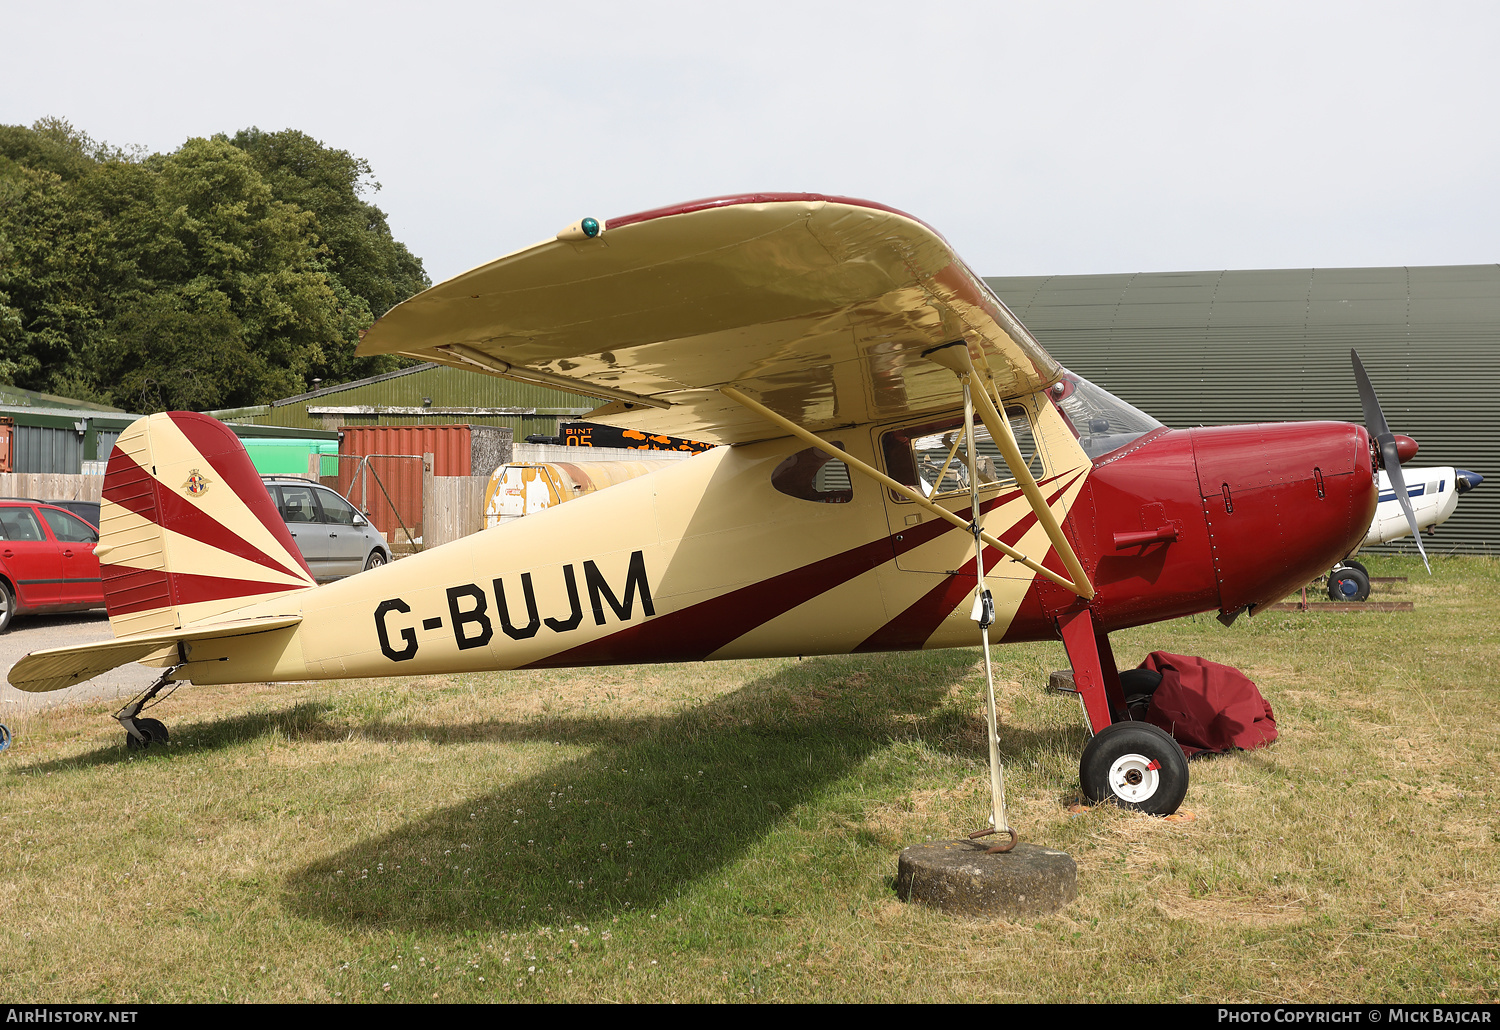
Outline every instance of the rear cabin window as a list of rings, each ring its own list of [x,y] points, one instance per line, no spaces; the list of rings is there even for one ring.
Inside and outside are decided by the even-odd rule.
[[[882,437],[882,448],[888,476],[930,497],[969,492],[969,459],[965,448],[962,416],[953,416],[943,420],[891,431]],[[987,429],[976,418],[975,430],[976,466],[981,490],[1015,485],[1015,480]],[[1006,408],[1006,415],[1024,461],[1035,478],[1043,475],[1029,419],[1023,408]]]
[[[848,466],[817,448],[809,448],[793,454],[780,463],[772,473],[771,482],[775,490],[796,498],[823,503],[849,503],[852,499],[852,486]],[[833,446],[842,449],[842,443],[834,441]]]
[[[36,518],[31,509],[19,507],[0,508],[0,539],[11,541],[40,541],[46,539]]]

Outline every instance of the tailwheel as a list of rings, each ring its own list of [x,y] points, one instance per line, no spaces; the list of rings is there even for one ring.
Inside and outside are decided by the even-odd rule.
[[[128,750],[144,750],[154,744],[165,746],[169,741],[169,732],[163,723],[159,720],[147,718],[134,720],[135,727],[143,736],[139,739],[127,730],[126,745]]]
[[[1168,815],[1176,811],[1186,794],[1189,776],[1186,758],[1176,741],[1159,727],[1143,722],[1123,722],[1110,725],[1095,736],[1084,750],[1080,764],[1080,784],[1085,797],[1094,802],[1109,801],[1121,807],[1156,815]]]
[[[169,732],[161,721],[149,718],[143,719],[138,717],[143,708],[156,697],[161,690],[171,684],[174,692],[177,685],[170,679],[179,666],[174,666],[165,670],[151,686],[133,699],[114,716],[126,731],[126,745],[128,750],[144,750],[154,743],[164,746],[169,742]]]

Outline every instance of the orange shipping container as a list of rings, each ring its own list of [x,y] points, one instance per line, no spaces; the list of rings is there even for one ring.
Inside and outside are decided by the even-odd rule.
[[[459,425],[345,426],[340,430],[338,491],[368,513],[373,523],[393,542],[403,538],[402,522],[420,539],[422,532],[422,454],[434,454],[434,476],[486,475],[510,457],[511,431],[508,427]],[[370,459],[362,471],[360,458]]]

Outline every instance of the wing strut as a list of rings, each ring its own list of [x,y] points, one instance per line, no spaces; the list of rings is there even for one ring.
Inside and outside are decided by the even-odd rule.
[[[973,367],[966,342],[958,341],[928,352],[924,356],[936,363],[953,370],[966,385],[971,377],[982,384],[973,394],[978,416],[990,433],[1005,460],[1007,466],[1025,495],[1032,510],[1072,578],[1072,582],[1049,576],[1055,582],[1087,600],[1096,594],[1087,574],[1025,462],[1007,419],[1003,418],[992,401],[980,375]]]
[[[967,532],[973,531],[973,525],[954,513],[932,502],[918,491],[895,480],[799,426],[732,387],[720,387],[720,393],[747,408],[801,440],[843,462],[850,468],[863,474],[917,504],[930,513]],[[1087,599],[1093,597],[1094,590],[1059,528],[1057,535],[1066,547],[1065,565],[1069,558],[1077,568],[1075,575],[1077,582],[1068,580],[984,531],[978,531],[982,542],[1059,586]],[[1010,447],[1035,494],[1035,499],[1027,495],[1044,526],[1057,524],[1033,479],[1020,461],[1019,449],[1009,431],[1009,425],[1002,422]]]

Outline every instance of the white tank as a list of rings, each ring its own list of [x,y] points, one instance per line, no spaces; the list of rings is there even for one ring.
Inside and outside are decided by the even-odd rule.
[[[500,466],[492,475],[486,492],[485,509],[485,527],[489,528],[605,488],[677,464],[669,460],[643,460],[637,461],[519,463]]]

